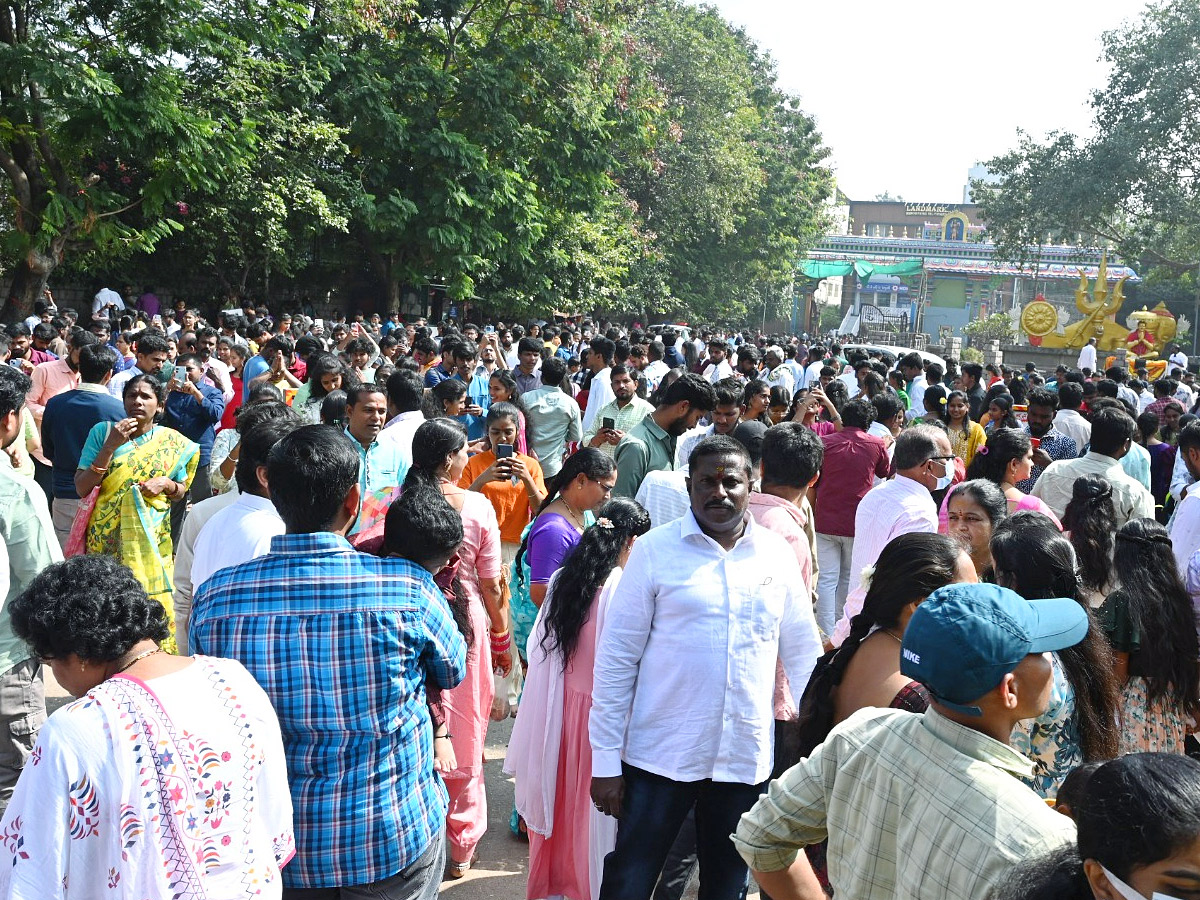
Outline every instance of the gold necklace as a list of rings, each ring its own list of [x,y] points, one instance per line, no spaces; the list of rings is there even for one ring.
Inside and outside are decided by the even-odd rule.
[[[902,639],[894,634],[890,629],[879,629],[884,633],[890,636],[902,645]]]
[[[583,517],[581,513],[577,513],[566,499],[565,496],[560,495],[559,499],[568,512],[570,519],[577,524],[578,524],[581,529],[585,527]]]
[[[157,653],[163,652],[161,648],[157,647],[143,652],[133,657],[130,661],[120,668],[113,674],[118,674],[122,673],[128,669],[134,664],[141,660]]]

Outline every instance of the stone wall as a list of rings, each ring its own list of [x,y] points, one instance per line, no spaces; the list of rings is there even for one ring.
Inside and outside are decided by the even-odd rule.
[[[1075,370],[1079,355],[1079,349],[1037,347],[1029,345],[1009,345],[1002,348],[1003,363],[1011,368],[1023,369],[1026,362],[1032,362],[1044,373],[1052,373],[1060,364]],[[1103,370],[1107,356],[1114,356],[1116,364],[1125,365],[1125,349],[1108,352],[1097,351],[1097,366]]]

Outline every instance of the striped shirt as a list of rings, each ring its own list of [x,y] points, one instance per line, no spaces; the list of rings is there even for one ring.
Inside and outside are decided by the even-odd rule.
[[[812,754],[769,785],[768,791],[742,819],[733,840],[740,854],[755,871],[779,871],[791,865],[801,848],[828,839],[828,875],[836,896],[867,900],[918,898],[925,900],[979,900],[1009,876],[1014,864],[1075,842],[1075,826],[1018,779],[1032,775],[1032,763],[1009,746],[939,715],[933,708],[922,714],[868,707],[839,724]]]
[[[394,876],[423,853],[444,826],[448,796],[433,769],[432,730],[426,703],[425,678],[446,689],[457,685],[465,675],[466,648],[439,590],[428,572],[406,561],[359,555],[343,537],[328,532],[274,536],[269,554],[217,572],[197,591],[191,621],[191,651],[241,661],[266,691],[278,715],[283,735],[295,816],[297,856],[283,872],[285,888],[323,888],[365,884]]]

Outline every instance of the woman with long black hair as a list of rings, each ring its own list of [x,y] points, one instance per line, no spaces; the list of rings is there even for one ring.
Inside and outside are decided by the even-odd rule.
[[[1131,519],[1117,532],[1114,557],[1114,571],[1128,574],[1130,582],[1111,592],[1097,616],[1116,656],[1116,673],[1121,686],[1121,752],[1156,751],[1183,753],[1184,736],[1195,728],[1194,722],[1200,710],[1200,669],[1196,660],[1200,657],[1194,610],[1174,559],[1171,540],[1165,528],[1150,518]]]
[[[850,633],[841,646],[818,661],[801,701],[798,720],[801,759],[822,742],[834,725],[863,707],[892,707],[923,711],[927,705],[927,695],[923,687],[900,675],[900,646],[906,624],[918,605],[932,592],[951,583],[976,581],[975,568],[967,552],[957,542],[943,535],[922,532],[899,535],[885,546],[875,566],[863,572],[870,582],[861,612],[852,619]]]
[[[533,520],[522,534],[513,567],[511,612],[513,635],[518,651],[525,648],[540,606],[544,600],[550,578],[579,541],[586,527],[594,521],[593,510],[608,501],[616,479],[616,468],[612,458],[595,448],[583,448],[565,460],[562,469],[548,482],[546,495],[536,512]]]
[[[633,500],[619,497],[606,503],[552,580],[529,643],[529,665],[522,711],[513,730],[504,770],[516,776],[516,805],[529,830],[530,860],[527,896],[531,900],[558,895],[576,900],[590,900],[598,891],[603,857],[614,845],[616,821],[595,812],[590,796],[591,752],[588,736],[595,648],[607,604],[611,599],[634,541],[651,528],[649,514]]]
[[[1020,429],[1020,425],[1013,412],[1014,399],[1009,393],[1005,392],[998,394],[990,400],[987,414],[988,422],[984,425],[985,431],[989,434],[1000,428]]]
[[[309,358],[305,384],[301,386],[291,404],[309,424],[319,424],[322,405],[326,397],[335,391],[348,391],[350,387],[359,384],[358,379],[352,372],[349,366],[333,353],[318,353]]]
[[[516,451],[521,454],[531,454],[532,441],[529,434],[529,421],[519,388],[510,371],[505,369],[496,369],[489,378],[488,387],[490,404],[508,403],[516,408],[518,425],[515,446]]]
[[[1119,703],[1118,685],[1114,675],[1112,654],[1096,621],[1091,619],[1085,640],[1053,655],[1053,680],[1051,700],[1047,710],[1036,718],[1021,722],[1012,734],[1012,745],[1035,762],[1032,779],[1025,779],[1042,797],[1053,798],[1068,773],[1081,762],[1112,759],[1118,752],[1117,716]],[[1073,596],[1084,608],[1088,608],[1076,572],[1076,558],[1070,542],[1044,517],[1032,512],[1021,512],[1002,523],[991,541],[996,582],[1030,600]]]
[[[1091,609],[1099,608],[1116,583],[1113,567],[1113,556],[1117,524],[1111,485],[1102,475],[1091,474],[1079,477],[1074,481],[1072,498],[1065,509],[1063,524],[1076,555],[1082,591]]]
[[[456,378],[450,378],[442,381],[431,389],[427,390],[422,403],[422,412],[426,419],[444,417],[458,420],[467,405],[467,385]]]
[[[850,633],[841,646],[819,659],[799,703],[797,750],[795,758],[783,760],[789,766],[810,755],[835,725],[864,707],[896,708],[921,713],[930,705],[928,690],[900,673],[900,652],[904,631],[915,609],[932,592],[951,583],[977,581],[974,565],[965,550],[947,536],[925,532],[899,535],[885,546],[876,564],[862,574],[870,582],[861,612],[852,619]],[[825,842],[805,848],[813,869],[823,886],[827,887]]]
[[[458,575],[469,602],[471,640],[468,644],[467,675],[458,686],[441,694],[457,768],[443,774],[450,798],[447,816],[448,871],[451,877],[460,878],[469,870],[478,842],[486,831],[487,813],[483,766],[484,746],[494,692],[493,667],[507,674],[513,663],[507,606],[502,602],[500,534],[495,511],[485,495],[458,486],[467,464],[467,433],[461,424],[451,419],[435,418],[422,423],[413,435],[413,460],[404,481],[403,493],[424,488],[437,491],[462,518],[463,541],[458,553]]]
[[[589,514],[608,500],[615,483],[616,467],[612,458],[595,448],[584,448],[567,458],[559,472],[548,481],[546,495],[536,512],[533,522],[523,536],[517,555],[518,567],[525,558],[529,567],[529,593],[535,607],[542,604],[550,577],[560,567],[568,552],[577,544],[589,522]]]

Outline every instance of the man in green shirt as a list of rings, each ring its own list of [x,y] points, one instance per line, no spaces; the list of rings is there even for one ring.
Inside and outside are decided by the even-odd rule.
[[[634,498],[647,472],[673,469],[676,441],[685,431],[696,426],[701,418],[715,409],[716,397],[714,387],[703,377],[690,373],[679,377],[667,390],[660,405],[622,438],[616,449],[617,480],[613,495]]]
[[[901,643],[901,674],[926,686],[932,702],[925,714],[865,707],[837,725],[809,757],[787,771],[741,820],[733,840],[763,889],[778,899],[821,900],[825,897],[802,848],[828,839],[828,876],[835,895],[864,900],[976,900],[989,896],[1017,862],[1075,843],[1075,826],[1018,779],[1032,773],[1032,763],[1008,744],[1015,723],[1038,716],[1048,707],[1053,679],[1050,653],[1077,644],[1089,629],[1086,610],[1073,598],[1028,601],[1006,588],[984,584],[954,584],[935,591],[913,611]]]
[[[7,605],[47,566],[63,558],[53,527],[45,495],[33,480],[16,475],[8,465],[0,466],[0,544],[6,549],[7,563],[0,579],[5,606],[0,612],[0,814],[6,808],[21,771],[33,748],[38,732],[46,717],[41,661],[31,657],[28,647],[13,632]],[[22,434],[22,410],[32,383],[29,377],[6,365],[0,365],[0,450],[9,446]]]

